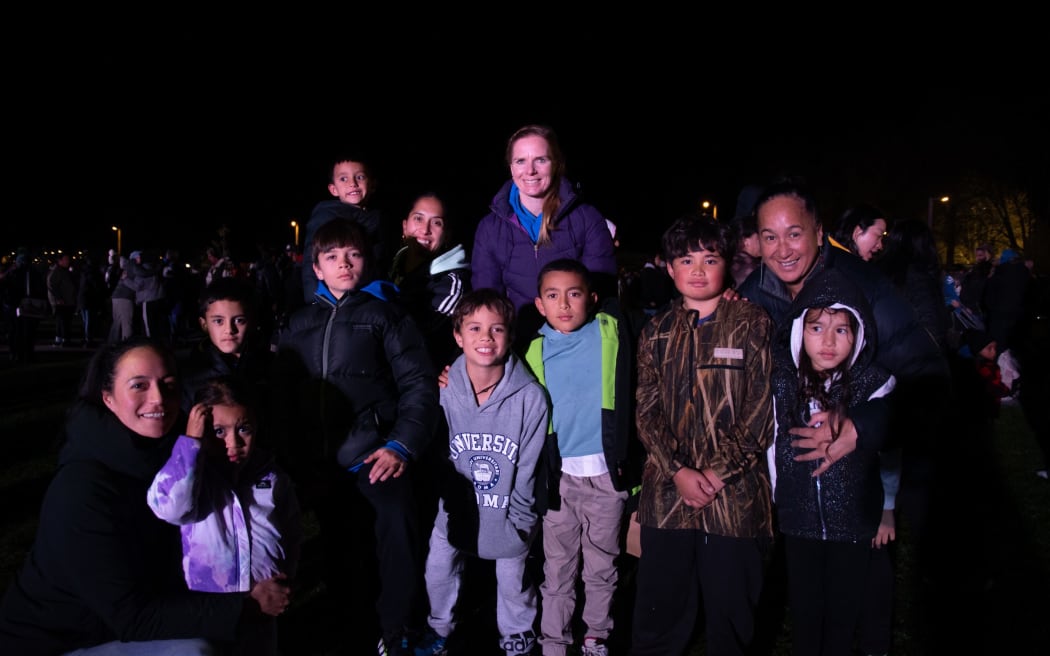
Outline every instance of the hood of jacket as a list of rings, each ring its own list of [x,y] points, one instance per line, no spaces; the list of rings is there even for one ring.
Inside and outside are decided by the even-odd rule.
[[[129,429],[109,410],[80,402],[71,410],[65,429],[65,441],[59,455],[59,466],[77,462],[96,462],[115,472],[146,482],[150,481],[170,456],[173,445],[178,436],[181,421],[174,422],[176,427],[160,438],[150,438],[141,436]]]
[[[485,403],[478,407],[472,394],[442,394],[442,403],[452,402],[458,412],[480,413],[498,411],[502,401],[518,392],[527,385],[534,384],[536,379],[519,358],[512,351],[505,366],[503,377],[492,391]],[[473,389],[466,370],[465,357],[459,356],[450,368],[448,389],[465,390]]]
[[[359,289],[347,292],[337,300],[323,281],[318,281],[315,294],[318,299],[322,299],[332,306],[337,306],[342,302],[347,304],[349,298],[357,297],[362,292],[384,301],[388,301],[398,296],[399,292],[397,286],[390,281],[379,279],[370,282]]]
[[[788,337],[791,356],[797,368],[802,348],[805,312],[811,307],[828,307],[847,310],[856,317],[858,324],[852,352],[850,356],[850,366],[865,365],[874,359],[875,344],[877,344],[877,332],[873,313],[863,291],[859,288],[836,269],[826,269],[817,273],[810,279],[792,302],[788,314],[790,321],[788,325],[790,332]]]
[[[432,276],[436,275],[449,271],[460,269],[469,269],[470,265],[466,252],[462,244],[457,244],[439,255],[432,260],[429,267],[429,271]]]

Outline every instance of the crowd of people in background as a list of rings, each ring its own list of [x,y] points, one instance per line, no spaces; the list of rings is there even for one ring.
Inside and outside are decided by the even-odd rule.
[[[305,225],[305,249],[259,245],[247,259],[211,243],[196,262],[175,250],[108,252],[104,261],[68,250],[48,258],[21,250],[5,257],[0,274],[2,330],[13,364],[33,363],[39,348],[96,350],[69,422],[58,475],[47,494],[36,545],[0,611],[0,645],[28,653],[135,654],[168,647],[186,653],[278,653],[280,617],[293,602],[303,513],[317,513],[332,616],[364,636],[365,647],[347,638],[348,653],[437,655],[456,649],[457,606],[467,558],[495,562],[499,648],[507,654],[607,656],[614,631],[630,631],[631,654],[682,654],[701,616],[708,654],[744,654],[752,647],[764,583],[785,574],[795,654],[888,654],[893,640],[894,544],[905,521],[923,563],[935,558],[928,513],[962,388],[978,390],[989,423],[1004,403],[1019,404],[1045,459],[1032,468],[1044,480],[1050,467],[1048,385],[1047,284],[1016,249],[976,245],[971,268],[947,271],[925,221],[887,216],[875,205],[859,202],[827,226],[805,181],[789,178],[743,188],[731,221],[689,215],[663,229],[659,251],[625,267],[614,227],[568,178],[557,135],[545,125],[525,125],[506,144],[507,177],[469,241],[437,192],[421,191],[399,217],[373,207],[374,177],[360,154],[340,155],[333,163],[328,191]],[[639,523],[640,546],[630,627],[615,626],[611,612],[630,522]],[[916,574],[917,605],[930,592]],[[537,554],[544,566],[530,572],[528,557]]]

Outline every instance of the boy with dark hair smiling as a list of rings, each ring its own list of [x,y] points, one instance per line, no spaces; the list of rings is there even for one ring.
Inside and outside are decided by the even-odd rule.
[[[435,656],[447,653],[447,641],[455,625],[453,610],[458,598],[467,556],[495,561],[497,593],[496,619],[502,651],[509,656],[524,656],[532,652],[535,642],[533,627],[538,608],[535,586],[530,580],[525,566],[538,521],[534,508],[535,473],[548,423],[548,403],[543,389],[511,349],[516,308],[504,294],[488,287],[465,294],[453,314],[453,333],[462,353],[451,365],[439,397],[446,421],[447,456],[440,465],[440,503],[430,539],[425,577],[430,606],[429,631],[415,650],[416,656]]]
[[[364,159],[358,153],[341,153],[334,158],[327,188],[333,198],[320,201],[315,205],[305,226],[304,243],[309,250],[315,234],[324,225],[335,218],[348,219],[359,224],[371,245],[374,266],[373,271],[387,271],[385,236],[382,231],[380,211],[368,207],[367,202],[374,188],[375,182]],[[303,286],[303,300],[308,304],[312,302],[318,281],[311,266],[302,266]]]

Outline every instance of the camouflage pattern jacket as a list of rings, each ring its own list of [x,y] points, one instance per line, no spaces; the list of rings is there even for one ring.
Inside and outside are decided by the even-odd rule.
[[[765,452],[773,440],[770,348],[774,327],[767,314],[760,306],[746,301],[721,301],[715,313],[699,325],[697,312],[685,309],[679,299],[665,312],[655,315],[642,331],[638,349],[637,421],[639,437],[648,452],[643,474],[638,519],[643,525],[672,529],[693,529],[729,537],[771,537],[773,533],[771,490]],[[681,467],[715,470],[726,484],[711,504],[701,509],[690,508],[681,500],[672,477]]]

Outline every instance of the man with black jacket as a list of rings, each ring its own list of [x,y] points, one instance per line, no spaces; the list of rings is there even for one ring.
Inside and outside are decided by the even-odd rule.
[[[951,397],[951,375],[945,355],[932,336],[920,324],[911,305],[878,268],[855,255],[831,244],[823,233],[813,196],[803,183],[791,179],[775,182],[760,193],[755,205],[763,261],[738,289],[741,296],[766,308],[777,327],[773,350],[786,347],[791,332],[787,313],[793,299],[820,271],[836,269],[857,286],[868,302],[875,319],[875,329],[869,339],[876,344],[875,361],[895,376],[898,385],[891,396],[862,402],[852,407],[834,439],[828,421],[818,427],[791,429],[801,449],[820,449],[827,445],[827,454],[832,462],[875,446],[865,443],[865,435],[887,435],[885,448],[902,447],[902,504],[912,506],[904,510],[912,519],[916,541],[922,548],[927,527],[927,506],[936,482],[935,467],[942,455],[940,420]],[[919,559],[933,550],[924,548]]]

